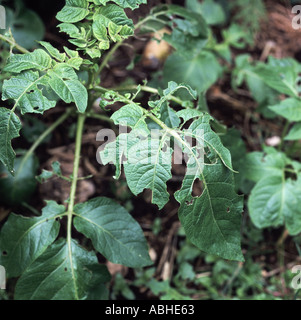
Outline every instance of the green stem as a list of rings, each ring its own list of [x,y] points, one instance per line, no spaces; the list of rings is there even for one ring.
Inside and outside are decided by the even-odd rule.
[[[22,53],[28,53],[29,51],[16,43],[14,39],[11,39],[1,34],[0,35],[0,39],[8,43],[12,46],[12,49],[15,48]]]
[[[124,42],[120,41],[115,44],[106,55],[99,67],[99,68],[96,74],[95,73],[95,78],[96,78],[101,74],[102,70],[106,67],[108,63],[111,59],[114,54],[117,50],[122,44]]]
[[[70,192],[70,196],[67,214],[68,216],[67,238],[69,245],[71,241],[71,236],[72,218],[75,201],[77,185],[80,160],[81,148],[84,125],[86,117],[84,114],[79,114],[78,118],[77,127],[76,137],[75,150],[74,166],[73,171],[71,188]]]
[[[87,117],[96,119],[108,122],[112,124],[113,123],[114,123],[112,119],[111,120],[109,116],[108,118],[108,116],[95,113],[89,112],[91,113],[86,114]]]
[[[42,133],[28,151],[27,151],[20,164],[16,174],[18,174],[18,172],[22,171],[24,165],[28,159],[34,152],[37,148],[51,132],[52,132],[69,117],[72,111],[72,109],[70,108],[60,117]]]
[[[139,28],[148,21],[153,20],[157,21],[157,16],[164,15],[166,13],[168,13],[168,10],[164,11],[163,11],[155,13],[151,15],[146,16],[145,18],[138,22],[135,26],[135,30]]]
[[[78,175],[80,162],[81,147],[85,120],[87,115],[83,114],[79,114],[77,123],[77,127],[75,147],[74,165],[73,169],[72,182],[70,192],[70,197],[67,212],[67,241],[68,247],[69,257],[72,273],[74,272],[72,254],[72,249],[71,245],[72,241],[72,218],[73,218],[76,193],[78,179]],[[78,301],[78,294],[76,289],[75,295],[76,293],[76,298]],[[72,276],[74,280],[76,278],[74,274]]]
[[[278,147],[278,150],[282,150],[284,142],[284,139],[288,132],[289,127],[290,123],[288,120],[287,120],[284,126],[281,137],[281,141]]]
[[[137,90],[137,86],[133,85],[132,86],[128,86],[112,88],[112,90],[117,91],[132,91]],[[143,85],[141,86],[140,84],[140,89],[145,92],[151,93],[159,95],[159,91],[157,89],[147,86]],[[183,105],[184,102],[181,99],[171,95],[170,98],[170,100],[174,102],[180,104],[178,105]]]

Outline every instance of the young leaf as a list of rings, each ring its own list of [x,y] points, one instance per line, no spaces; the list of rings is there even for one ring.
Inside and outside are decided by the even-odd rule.
[[[57,13],[56,18],[60,21],[67,23],[74,23],[82,20],[89,14],[88,5],[88,1],[84,0],[66,0],[66,4],[65,5],[61,11]]]
[[[89,252],[80,247],[77,242],[71,240],[70,244],[63,239],[60,239],[48,248],[36,261],[31,264],[20,278],[17,283],[15,291],[15,300],[79,300],[86,299],[90,288],[103,285],[101,281],[108,281],[110,277],[105,267],[99,268],[97,258],[94,252]]]
[[[42,211],[41,217],[27,218],[19,215],[11,214],[8,220],[1,230],[0,239],[0,264],[5,266],[9,277],[16,277],[23,273],[46,249],[56,238],[58,234],[60,225],[56,218],[62,216],[65,211],[65,207],[57,204],[53,201],[49,201]]]
[[[95,198],[87,202],[76,205],[74,209],[76,216],[74,220],[74,225],[76,229],[87,237],[91,239],[95,249],[103,255],[110,261],[114,263],[121,264],[131,267],[142,267],[152,264],[148,254],[147,244],[142,231],[139,225],[125,209],[112,200],[107,198]]]
[[[6,167],[11,174],[14,173],[14,165],[15,153],[12,148],[11,144],[11,140],[19,136],[19,132],[21,128],[21,123],[18,117],[14,113],[9,110],[5,108],[0,108],[0,137],[1,135],[0,144],[0,160]]]
[[[61,62],[64,62],[66,58],[66,54],[64,53],[60,53],[58,49],[54,47],[49,43],[44,41],[43,41],[38,42],[47,50],[52,57]]]

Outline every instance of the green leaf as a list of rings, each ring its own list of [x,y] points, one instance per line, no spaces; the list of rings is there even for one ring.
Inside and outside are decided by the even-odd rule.
[[[88,97],[87,90],[79,80],[73,68],[64,63],[56,65],[53,69],[48,72],[48,74],[50,77],[49,84],[53,90],[64,102],[68,103],[75,102],[79,112],[83,112],[87,109]]]
[[[299,122],[300,123],[295,123],[292,127],[287,135],[284,139],[284,140],[289,141],[300,140],[301,138],[301,123]]]
[[[226,20],[226,16],[224,11],[222,5],[212,0],[206,0],[201,3],[197,0],[186,0],[186,7],[192,11],[202,14],[208,25],[215,25],[222,24],[227,21]]]
[[[269,176],[282,176],[284,169],[288,163],[288,159],[286,157],[284,153],[278,152],[274,154],[266,154],[262,152],[251,152],[253,153],[248,153],[245,159],[245,163],[244,163],[242,171],[244,176],[248,179],[252,181],[257,182],[262,179]]]
[[[66,58],[66,54],[64,53],[60,53],[58,49],[54,47],[49,43],[44,41],[39,41],[39,42],[49,53],[52,57],[61,62],[64,62]]]
[[[181,110],[176,113],[178,117],[182,118],[184,122],[184,123],[191,119],[196,118],[198,118],[204,115],[204,113],[196,109],[184,109],[182,110]]]
[[[29,200],[32,196],[36,188],[37,182],[36,184],[35,176],[37,172],[38,166],[38,162],[36,158],[32,155],[29,157],[19,157],[15,160],[14,171],[15,173],[13,177],[4,167],[0,166],[0,193],[5,195],[2,201],[6,204],[12,206],[19,205]]]
[[[15,153],[12,148],[11,144],[11,140],[19,136],[19,132],[21,128],[21,123],[18,117],[13,113],[9,110],[5,108],[0,108],[0,137],[1,135],[0,144],[0,160],[6,167],[11,174],[14,172],[14,165]]]
[[[254,69],[254,73],[259,77],[269,86],[280,93],[297,98],[298,98],[297,78],[300,71],[301,67],[295,60],[287,58],[285,59],[277,59],[270,57],[269,60],[269,64],[265,65],[263,64],[259,64]]]
[[[115,42],[122,40],[133,34],[133,30],[134,26],[132,20],[129,19],[122,8],[114,4],[110,4],[103,7],[98,8],[93,18],[93,23],[92,27],[94,34],[99,41],[100,39],[100,48],[104,47],[107,48],[109,39],[108,35],[109,35],[111,39]],[[108,28],[108,34],[105,29]]]
[[[15,103],[20,109],[22,114],[29,113],[42,113],[47,110],[52,108],[56,106],[56,101],[51,101],[45,97],[42,90],[38,87],[47,85],[47,81],[45,84],[45,75],[40,76],[38,72],[26,71],[8,80],[5,80],[3,84],[2,91],[2,100],[13,99]]]
[[[243,261],[240,245],[240,236],[241,214],[243,206],[243,202],[242,198],[236,194],[234,188],[233,173],[230,171],[218,160],[215,164],[205,165],[202,172],[194,176],[186,174],[182,186],[181,190],[176,192],[175,197],[181,204],[178,214],[182,225],[189,240],[200,249],[208,253],[220,256],[225,259]],[[193,197],[191,193],[193,184],[197,177],[203,182],[203,188],[201,196],[197,197]]]
[[[155,135],[145,139],[132,139],[130,140],[125,154],[127,159],[126,163],[124,163],[124,170],[128,185],[131,191],[136,195],[140,194],[144,189],[148,189],[152,190],[152,203],[157,204],[160,210],[162,209],[169,199],[169,194],[167,191],[166,182],[172,177],[171,172],[172,149],[169,146],[170,138],[167,133],[163,133],[162,139],[158,139]]]
[[[275,105],[269,107],[270,110],[290,121],[301,121],[301,102],[299,99],[291,98],[287,98],[289,99],[282,100],[279,104]]]
[[[107,198],[95,198],[85,203],[76,205],[74,209],[76,216],[74,220],[74,225],[76,229],[87,237],[91,239],[95,248],[110,261],[114,263],[121,264],[131,267],[140,267],[149,265],[152,263],[148,255],[148,248],[142,231],[139,225],[124,208],[112,200]]]
[[[60,21],[67,23],[74,23],[82,20],[89,14],[88,5],[88,1],[84,0],[66,0],[66,4],[63,8],[56,16],[56,18]]]
[[[180,120],[177,114],[173,109],[169,107],[167,103],[163,103],[161,106],[161,111],[160,109],[161,116],[161,120],[170,128],[178,128],[180,124]]]
[[[16,277],[23,273],[46,249],[56,238],[58,234],[60,225],[56,218],[60,217],[65,211],[65,207],[57,204],[53,201],[49,201],[42,211],[41,217],[27,218],[19,215],[11,214],[1,230],[0,239],[0,263],[6,268],[9,277]]]
[[[184,89],[188,92],[191,97],[195,100],[197,99],[197,91],[193,90],[189,85],[183,84],[177,84],[177,83],[173,81],[169,81],[171,82],[168,82],[168,86],[167,88],[163,90],[162,96],[159,100],[155,101],[151,101],[148,103],[150,107],[152,107],[154,109],[160,110],[161,106],[170,99],[171,95],[172,95],[179,90]]]
[[[274,227],[278,227],[285,222],[287,228],[290,234],[295,235],[301,232],[301,210],[300,206],[301,196],[301,184],[299,180],[295,181],[291,180],[292,179],[285,180],[283,175],[281,176],[267,176],[259,181],[253,189],[250,196],[248,203],[251,218],[254,224],[259,228]]]
[[[101,5],[105,6],[107,2],[113,2],[119,5],[120,7],[125,8],[130,8],[133,10],[139,7],[140,4],[146,4],[147,2],[147,0],[91,0],[97,5]]]
[[[43,71],[51,67],[52,58],[43,50],[42,49],[38,49],[34,51],[29,53],[12,55],[4,68],[4,72],[19,73],[23,71],[31,69],[35,69],[41,71]]]
[[[209,30],[205,20],[202,15],[196,12],[196,10],[191,11],[187,9],[177,5],[164,5],[159,7],[158,11],[161,10],[170,20],[167,24],[173,32],[170,34],[165,34],[163,39],[170,43],[173,47],[177,50],[178,54],[186,58],[190,58],[195,56],[199,54],[199,53],[207,43],[208,39]],[[159,18],[163,19],[159,15],[158,19]]]
[[[135,129],[147,132],[149,131],[145,122],[146,116],[143,112],[140,107],[139,107],[134,103],[132,104],[128,104],[124,106],[114,113],[111,117],[111,118],[117,126],[118,125],[125,125],[130,127],[133,129]]]
[[[45,27],[43,22],[37,13],[24,7],[20,10],[12,10],[6,6],[6,30],[12,29],[11,30],[13,37],[18,44],[23,47],[27,49],[31,49],[36,47],[36,41],[43,40],[45,32]]]
[[[102,283],[95,281],[106,281],[110,278],[105,267],[100,268],[98,264],[97,258],[94,252],[88,252],[81,247],[72,239],[69,244],[64,239],[60,239],[52,245],[33,263],[29,267],[20,278],[17,283],[15,291],[15,300],[81,300],[87,298],[89,290],[97,285],[101,287]]]
[[[199,94],[207,90],[219,77],[221,75],[222,69],[220,65],[214,55],[203,50],[200,54],[195,57],[184,58],[177,53],[175,53],[168,57],[165,63],[163,71],[163,83],[166,84],[170,81],[174,81],[178,83],[185,83],[191,87],[196,89]]]

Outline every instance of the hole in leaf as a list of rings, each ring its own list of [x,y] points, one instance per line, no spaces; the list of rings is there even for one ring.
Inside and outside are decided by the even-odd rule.
[[[8,252],[7,254],[7,251],[3,251],[2,254],[3,256],[7,256]]]
[[[193,204],[194,200],[194,199],[189,200],[191,201],[187,201],[185,202],[187,206],[191,206]]]
[[[203,186],[202,181],[198,178],[196,179],[195,180],[193,184],[192,190],[192,194],[194,197],[198,197],[202,195],[203,190]]]
[[[66,273],[68,271],[67,267],[65,267],[64,270]]]
[[[227,213],[231,212],[230,211],[230,208],[228,206],[227,208]]]

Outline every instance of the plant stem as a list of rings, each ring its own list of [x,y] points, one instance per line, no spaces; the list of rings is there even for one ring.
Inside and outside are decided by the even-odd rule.
[[[1,34],[0,35],[0,39],[8,43],[12,46],[12,49],[15,48],[22,53],[28,53],[29,51],[16,43],[14,40],[15,39],[11,39]]]
[[[78,118],[77,127],[76,137],[75,148],[74,165],[72,178],[72,182],[71,186],[69,203],[67,213],[68,218],[67,233],[67,237],[68,245],[71,246],[71,240],[72,220],[73,212],[75,201],[77,184],[78,180],[78,176],[80,161],[81,147],[84,128],[85,118],[86,120],[86,115],[82,114],[79,114]],[[71,251],[70,247],[69,248]]]
[[[114,123],[112,119],[111,120],[109,116],[108,118],[108,116],[95,113],[89,112],[91,113],[86,114],[87,117],[93,118],[108,122],[112,124],[113,123]]]
[[[284,139],[287,134],[289,128],[290,122],[287,120],[284,126],[281,137],[281,141],[278,147],[279,152],[281,150],[282,150],[284,142]]]
[[[117,91],[130,91],[137,90],[137,86],[133,85],[132,86],[128,86],[112,88],[112,90]],[[159,92],[157,89],[147,86],[143,85],[141,86],[140,84],[140,89],[143,91],[150,93],[158,94],[159,96]],[[180,104],[178,105],[183,105],[184,102],[181,99],[171,95],[170,98],[171,101],[175,101],[173,102]]]
[[[67,119],[73,110],[73,109],[70,108],[41,134],[31,147],[26,153],[22,160],[19,167],[17,171],[17,173],[21,171],[22,171],[24,165],[28,159],[34,152],[37,148],[49,134],[53,131],[61,124]]]
[[[116,51],[122,44],[122,41],[118,42],[117,42],[106,55],[101,64],[96,74],[95,73],[95,78],[96,78],[100,75],[102,71],[106,66],[108,62],[109,62],[113,55]]]

